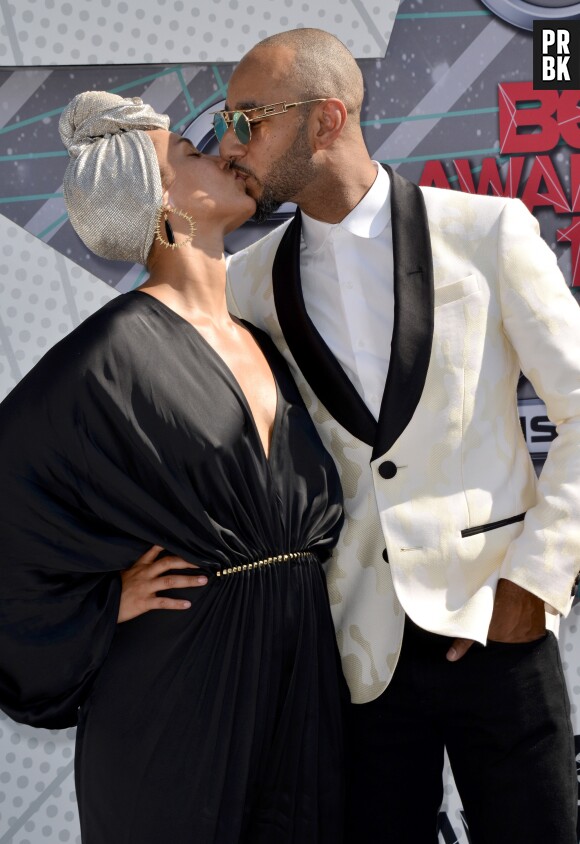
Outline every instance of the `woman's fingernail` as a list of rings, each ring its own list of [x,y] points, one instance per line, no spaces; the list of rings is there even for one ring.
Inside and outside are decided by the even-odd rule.
[[[191,602],[187,601],[183,601],[182,604],[183,608],[188,608],[191,606]]]
[[[200,585],[205,585],[207,582],[207,577],[203,576],[201,576],[197,578],[197,583]]]

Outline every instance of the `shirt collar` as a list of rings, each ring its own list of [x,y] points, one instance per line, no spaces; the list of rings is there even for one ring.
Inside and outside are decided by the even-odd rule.
[[[374,238],[381,234],[389,223],[391,214],[390,201],[390,181],[386,170],[377,162],[373,162],[377,170],[377,177],[370,188],[360,201],[340,223],[333,224],[316,220],[302,212],[302,233],[308,251],[316,252],[322,247],[334,228],[341,228],[359,237],[369,239]]]

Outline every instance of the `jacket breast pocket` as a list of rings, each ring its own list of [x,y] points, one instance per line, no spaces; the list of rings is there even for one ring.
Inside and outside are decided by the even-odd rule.
[[[436,308],[465,298],[470,295],[479,291],[479,284],[475,275],[470,275],[453,282],[436,288],[434,292],[434,305]]]

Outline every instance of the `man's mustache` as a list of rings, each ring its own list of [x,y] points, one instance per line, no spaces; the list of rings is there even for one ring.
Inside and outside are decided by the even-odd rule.
[[[247,176],[250,176],[259,181],[255,175],[250,169],[246,168],[242,165],[234,163],[230,163],[230,168],[238,172]]]

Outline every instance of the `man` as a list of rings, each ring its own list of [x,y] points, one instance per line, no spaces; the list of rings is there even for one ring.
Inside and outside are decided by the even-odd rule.
[[[442,795],[443,746],[447,747],[474,844],[575,844],[577,790],[569,709],[555,638],[545,624],[568,612],[577,581],[580,544],[580,313],[534,220],[519,201],[418,188],[370,159],[358,124],[364,89],[360,72],[348,49],[327,32],[299,29],[264,39],[243,58],[231,77],[225,111],[214,118],[222,156],[242,174],[263,218],[282,202],[292,200],[300,207],[294,219],[232,258],[229,268],[231,307],[269,333],[288,360],[320,434],[341,471],[347,519],[339,547],[328,567],[328,584],[344,671],[350,687],[348,842],[430,844],[437,841],[436,822]],[[516,385],[521,368],[544,400],[559,433],[538,484],[518,422]]]

